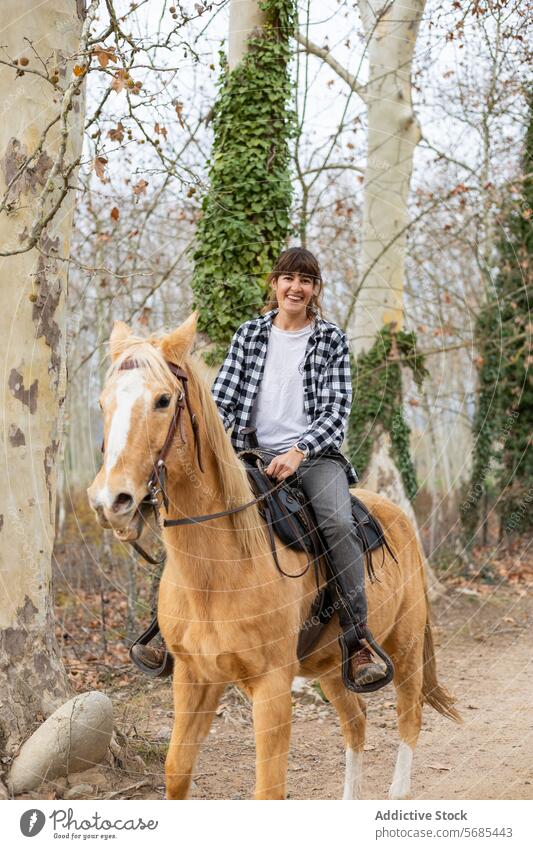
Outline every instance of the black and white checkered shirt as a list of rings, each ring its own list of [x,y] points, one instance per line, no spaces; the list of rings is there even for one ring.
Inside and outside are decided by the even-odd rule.
[[[351,405],[352,393],[348,344],[344,333],[336,325],[317,317],[307,344],[303,370],[304,404],[308,425],[297,441],[306,443],[310,458],[325,454],[336,456],[344,462],[349,482],[354,484],[358,479],[354,469],[340,453]],[[229,350],[212,387],[212,393],[226,430],[233,425],[232,442],[236,451],[244,450],[244,438],[240,431],[250,426],[252,411],[263,374],[272,322],[277,310],[244,323],[234,335]]]

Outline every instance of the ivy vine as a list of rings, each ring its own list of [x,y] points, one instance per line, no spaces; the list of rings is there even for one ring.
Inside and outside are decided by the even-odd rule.
[[[410,453],[410,429],[404,417],[401,366],[409,367],[418,388],[427,374],[424,359],[416,345],[416,335],[409,331],[396,331],[391,323],[380,331],[371,349],[352,362],[354,397],[348,425],[348,454],[361,476],[367,470],[376,436],[376,424],[390,434],[392,456],[399,471],[407,494],[411,501],[415,498],[418,488],[416,474]]]
[[[463,503],[461,514],[467,541],[472,541],[481,519],[481,499],[494,488],[497,493],[496,509],[500,517],[503,532],[524,532],[533,528],[533,454],[531,447],[533,428],[533,381],[531,373],[531,303],[533,299],[533,230],[531,223],[533,204],[533,91],[529,91],[529,121],[526,133],[522,168],[523,178],[510,192],[501,220],[502,234],[498,246],[498,268],[493,287],[476,323],[476,341],[482,362],[479,372],[478,402],[473,427],[474,439],[472,473],[467,496]]]
[[[192,285],[196,307],[199,311],[199,326],[215,345],[209,357],[212,361],[224,354],[233,333],[240,324],[259,311],[265,299],[265,278],[280,252],[290,227],[289,217],[292,194],[289,145],[295,129],[295,116],[289,105],[291,94],[289,70],[289,37],[294,28],[294,0],[266,0],[259,5],[266,15],[266,24],[249,38],[247,53],[231,72],[224,60],[213,120],[214,136],[209,172],[210,188],[202,202],[202,217],[197,228]]]

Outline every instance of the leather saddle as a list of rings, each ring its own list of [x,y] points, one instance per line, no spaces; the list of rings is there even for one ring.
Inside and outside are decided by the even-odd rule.
[[[283,487],[275,491],[260,503],[259,509],[263,517],[283,544],[294,549],[307,552],[313,556],[324,553],[325,547],[310,504],[306,502],[305,495],[296,482],[288,479]],[[386,541],[382,527],[376,517],[372,515],[362,501],[352,494],[352,514],[357,534],[365,554],[368,573],[371,580],[375,580],[375,575],[372,565],[371,553],[385,545]],[[238,454],[245,466],[252,489],[256,497],[272,489],[272,480],[264,472],[265,457],[259,449],[249,449]]]

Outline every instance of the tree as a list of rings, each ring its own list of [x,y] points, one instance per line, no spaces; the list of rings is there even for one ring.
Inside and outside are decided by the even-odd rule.
[[[30,14],[21,14],[21,2],[3,2],[3,49],[0,55],[0,84],[4,113],[0,129],[1,220],[0,225],[2,310],[1,317],[3,394],[2,415],[2,504],[0,520],[0,675],[2,698],[0,717],[0,750],[9,753],[38,717],[52,712],[69,691],[55,641],[51,596],[51,557],[55,528],[56,460],[60,443],[66,379],[65,338],[67,263],[75,198],[75,179],[81,153],[84,107],[83,82],[88,60],[87,47],[98,1],[92,0],[86,15],[81,0],[58,0],[33,6]]]
[[[214,135],[209,174],[210,187],[202,203],[202,217],[197,229],[192,286],[200,317],[200,326],[216,345],[214,357],[224,352],[235,328],[262,306],[265,293],[264,278],[279,253],[289,228],[291,190],[289,145],[292,123],[288,105],[291,92],[288,68],[289,54],[289,36],[292,31],[294,10],[292,0],[249,0],[245,2],[233,0],[230,11],[229,61],[224,63],[213,119]]]
[[[359,6],[367,43],[369,66],[369,78],[364,90],[368,126],[367,161],[364,179],[364,202],[361,256],[361,278],[347,316],[355,359],[354,370],[355,389],[360,403],[354,406],[350,429],[351,454],[369,486],[386,495],[412,512],[410,503],[416,492],[416,480],[409,450],[409,434],[402,410],[402,365],[410,366],[419,382],[423,376],[423,365],[417,357],[414,335],[403,333],[406,230],[408,223],[408,193],[413,164],[414,149],[421,137],[419,125],[412,106],[411,69],[418,30],[425,4],[424,0],[372,4],[360,0]]]
[[[521,175],[514,182],[505,213],[501,221],[502,231],[498,246],[497,273],[486,303],[477,320],[476,333],[481,362],[477,405],[473,428],[474,438],[472,475],[468,498],[464,501],[463,524],[471,542],[479,521],[479,507],[491,484],[495,483],[497,498],[496,506],[504,533],[533,528],[533,462],[531,450],[531,435],[533,431],[533,382],[530,374],[532,331],[531,323],[533,232],[531,226],[533,203],[533,92],[529,93],[529,122],[526,131]]]

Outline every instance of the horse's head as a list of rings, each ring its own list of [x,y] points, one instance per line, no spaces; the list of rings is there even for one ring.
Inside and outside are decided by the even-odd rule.
[[[180,382],[171,372],[167,364],[182,365],[193,343],[196,326],[196,314],[192,314],[188,320],[169,335],[145,340],[134,337],[127,325],[122,322],[115,323],[110,339],[110,353],[112,361],[100,399],[100,404],[104,417],[104,447],[103,464],[88,491],[89,500],[100,524],[104,527],[113,529],[123,540],[139,538],[143,524],[143,514],[149,507],[145,501],[148,491],[148,481],[165,441],[182,393]],[[183,450],[193,452],[192,439],[187,439]],[[183,420],[182,427],[188,429],[189,423]]]

